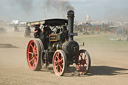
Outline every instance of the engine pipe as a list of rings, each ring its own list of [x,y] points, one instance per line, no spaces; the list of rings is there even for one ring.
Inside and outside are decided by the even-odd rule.
[[[74,37],[73,31],[74,19],[74,11],[70,10],[69,10],[67,14],[68,19],[68,23],[69,35],[69,41],[73,40],[73,35]]]

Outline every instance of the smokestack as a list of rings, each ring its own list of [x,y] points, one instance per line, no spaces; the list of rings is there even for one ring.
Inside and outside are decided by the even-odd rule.
[[[73,40],[74,33],[73,32],[74,19],[74,11],[70,10],[69,10],[67,14],[68,19],[68,23],[69,35],[69,41]]]

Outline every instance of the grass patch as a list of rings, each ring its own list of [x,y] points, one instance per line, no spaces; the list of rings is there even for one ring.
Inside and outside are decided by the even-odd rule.
[[[95,35],[82,35],[82,33],[80,34],[79,32],[79,36],[78,36],[74,38],[76,41],[80,43],[85,42],[87,44],[93,44],[102,45],[106,45],[119,46],[128,46],[128,41],[122,40],[123,41],[118,41],[116,40],[118,37],[118,36],[111,34],[107,35],[109,34],[105,35],[106,34]],[[111,39],[115,39],[115,40],[111,40]]]
[[[111,40],[113,37],[113,39],[117,39],[119,37],[115,34],[106,34],[92,35],[84,35],[81,33],[79,33],[79,35],[74,37],[75,41],[76,40],[81,46],[83,41],[85,43],[85,47],[91,48],[94,49],[100,49],[102,51],[109,51],[107,52],[111,51],[116,52],[120,52],[125,53],[123,52],[128,52],[128,41],[124,41],[123,39],[123,41]]]

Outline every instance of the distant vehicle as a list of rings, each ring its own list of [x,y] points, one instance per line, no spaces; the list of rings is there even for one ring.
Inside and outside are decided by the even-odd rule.
[[[21,27],[25,27],[26,26],[26,22],[19,22],[19,26]]]
[[[26,27],[25,30],[24,37],[30,36],[31,32],[30,26]]]
[[[3,27],[0,27],[0,33],[5,33],[6,31],[7,30]]]
[[[17,20],[12,20],[9,24],[9,26],[13,26],[13,27],[17,26],[18,27],[25,27],[26,26],[26,22]]]
[[[16,26],[14,26],[14,32],[19,32],[19,28]]]

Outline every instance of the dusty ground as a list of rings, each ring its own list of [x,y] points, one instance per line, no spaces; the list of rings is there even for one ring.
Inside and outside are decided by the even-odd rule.
[[[0,85],[66,85],[70,84],[77,85],[128,85],[128,48],[127,50],[128,45],[125,46],[125,45],[118,49],[117,50],[118,46],[115,47],[110,45],[101,44],[85,44],[85,46],[80,48],[84,48],[87,49],[91,56],[92,64],[90,71],[88,74],[89,75],[81,76],[71,76],[73,67],[71,67],[67,70],[70,70],[64,76],[60,77],[56,76],[51,69],[51,67],[47,68],[50,70],[44,69],[43,69],[40,71],[33,71],[29,69],[27,64],[26,57],[26,46],[30,38],[24,38],[24,33],[23,29],[19,29],[22,31],[20,32],[13,32],[13,28],[8,28],[7,31],[7,33],[0,34]],[[76,36],[76,40],[82,39],[83,41],[85,37],[84,36],[80,36],[80,38]]]

